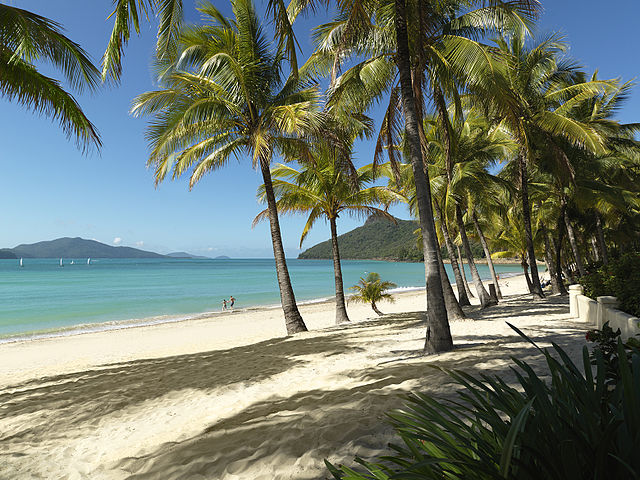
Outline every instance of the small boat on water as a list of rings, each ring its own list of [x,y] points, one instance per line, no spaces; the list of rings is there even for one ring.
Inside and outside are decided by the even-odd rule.
[[[63,260],[64,259],[60,258],[59,266],[61,267],[65,266],[63,264]]]
[[[19,262],[19,266],[21,267],[25,266],[23,264],[23,258],[20,258]]]
[[[90,265],[91,263],[91,258],[88,258],[87,261],[87,265]]]

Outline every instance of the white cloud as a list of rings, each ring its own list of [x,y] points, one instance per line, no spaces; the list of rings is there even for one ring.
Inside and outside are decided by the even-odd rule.
[[[139,241],[134,244],[138,247],[140,247],[144,246],[144,241]]]
[[[118,245],[122,243],[122,239],[119,237],[115,237],[113,241],[113,244]]]

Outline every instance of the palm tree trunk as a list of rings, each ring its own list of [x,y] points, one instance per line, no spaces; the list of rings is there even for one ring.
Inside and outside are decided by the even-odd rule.
[[[541,227],[544,243],[544,249],[545,261],[547,268],[549,272],[551,285],[552,289],[552,293],[557,294],[562,293],[560,286],[562,284],[561,280],[557,274],[556,265],[554,262],[553,248],[546,227],[543,223]]]
[[[526,259],[527,258],[523,256],[521,259],[521,265],[523,270],[529,293],[532,293],[533,289],[533,286],[529,275],[528,268],[528,264]]]
[[[483,308],[496,304],[497,302],[491,298],[484,287],[473,258],[463,221],[462,212],[459,205],[456,205],[456,219],[457,221],[462,243],[471,273],[476,289],[477,294]]]
[[[531,211],[528,193],[528,178],[525,154],[524,149],[519,156],[520,189],[523,213],[523,218],[525,229],[525,233],[527,245],[527,251],[528,255],[531,260],[531,273],[532,293],[535,297],[544,298],[540,282],[537,268],[531,223]]]
[[[466,277],[466,272],[464,268],[464,263],[460,247],[459,245],[456,245],[458,258],[458,262],[460,266],[461,274],[463,281],[464,288],[468,298],[476,298],[471,291]]]
[[[441,209],[437,201],[435,199],[433,203],[447,250],[456,282],[456,286],[458,293],[458,303],[460,306],[471,305],[465,287],[465,282],[460,271],[460,267],[457,260],[454,246],[445,223]]]
[[[400,78],[402,103],[405,120],[405,132],[409,156],[413,170],[420,224],[422,232],[425,267],[427,307],[427,329],[424,349],[424,353],[433,353],[451,350],[453,346],[440,275],[435,228],[431,203],[431,195],[428,174],[424,168],[419,131],[419,124],[421,120],[417,116],[415,101],[412,86],[409,45],[408,40],[405,0],[395,0],[395,25],[397,49],[396,60]]]
[[[286,262],[282,241],[278,217],[276,200],[274,194],[271,175],[268,161],[260,161],[261,170],[263,178],[268,208],[273,249],[277,275],[281,299],[281,303],[284,313],[287,333],[292,334],[308,330],[298,310]]]
[[[584,276],[586,273],[581,253],[580,253],[579,249],[573,228],[568,215],[565,211],[564,219],[566,227],[570,245],[575,259],[577,268],[580,276]]]
[[[596,212],[596,227],[597,231],[596,240],[599,246],[601,256],[603,265],[608,265],[608,254],[602,226],[602,221],[600,215]]]
[[[377,306],[375,302],[371,302],[371,306],[374,311],[377,315],[381,316],[385,315],[377,308]]]
[[[567,295],[568,293],[564,285],[562,277],[562,250],[564,235],[564,227],[563,222],[565,207],[566,206],[562,205],[559,217],[558,217],[556,225],[557,236],[554,240],[555,253],[556,255],[555,260],[556,276],[559,292],[562,295]]]
[[[472,214],[472,218],[475,228],[477,232],[485,254],[487,261],[488,266],[490,270],[491,276],[495,286],[496,290],[497,298],[502,300],[502,296],[497,277],[489,248],[485,237],[482,231],[478,220],[475,211]]]
[[[344,294],[343,279],[342,275],[338,241],[336,218],[334,217],[329,218],[331,230],[331,238],[333,258],[336,299],[336,324],[338,324],[350,321],[347,314]]]
[[[449,321],[454,320],[461,320],[466,318],[466,316],[455,296],[443,262],[440,250],[438,250],[439,263],[440,269],[440,274],[442,281],[443,292]]]

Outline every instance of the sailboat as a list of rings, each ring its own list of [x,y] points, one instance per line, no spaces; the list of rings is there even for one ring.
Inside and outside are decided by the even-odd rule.
[[[23,258],[20,258],[19,265],[21,267],[25,266],[23,264]]]
[[[63,267],[63,260],[64,259],[60,258],[59,266],[62,267]]]
[[[87,265],[90,265],[91,263],[91,258],[88,258],[87,261]]]

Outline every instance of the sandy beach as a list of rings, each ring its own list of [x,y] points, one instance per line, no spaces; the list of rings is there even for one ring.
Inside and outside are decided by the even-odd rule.
[[[455,351],[430,357],[420,355],[424,340],[424,290],[397,294],[395,303],[382,303],[379,308],[388,315],[378,318],[367,305],[350,304],[348,308],[353,324],[334,327],[334,304],[329,301],[300,307],[310,332],[286,338],[281,309],[255,309],[184,322],[6,344],[0,346],[0,478],[185,479],[329,479],[322,460],[350,463],[355,455],[369,458],[380,452],[393,437],[383,412],[401,406],[404,393],[418,390],[446,396],[453,394],[449,380],[434,365],[474,372],[507,374],[510,355],[542,366],[542,360],[533,347],[520,339],[505,323],[512,322],[544,347],[555,341],[577,358],[583,345],[586,326],[568,318],[568,297],[553,297],[533,302],[527,294],[523,276],[500,281],[506,299],[498,305],[481,311],[476,305],[467,309],[469,319],[451,323]]]

